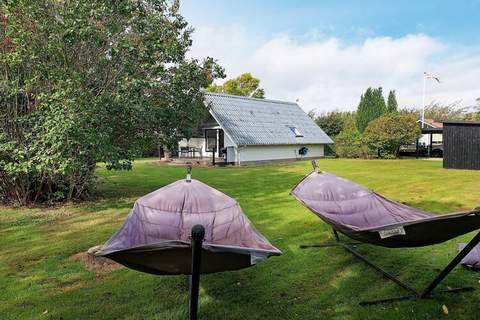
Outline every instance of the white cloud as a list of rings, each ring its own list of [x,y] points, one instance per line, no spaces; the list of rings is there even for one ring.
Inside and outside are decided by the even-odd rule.
[[[463,105],[473,105],[476,98],[480,96],[478,84],[480,77],[480,58],[471,51],[452,47],[426,35],[418,34],[397,38],[382,37],[368,38],[363,43],[344,45],[339,39],[305,35],[297,39],[285,34],[268,39],[261,39],[249,33],[242,27],[233,26],[219,29],[207,27],[199,27],[194,34],[194,42],[191,53],[194,57],[213,56],[226,68],[228,77],[233,77],[247,71],[260,78],[269,98],[291,100],[300,99],[300,103],[306,111],[316,108],[318,112],[336,109],[349,110],[355,109],[360,96],[368,86],[383,86],[386,95],[388,90],[397,89],[397,97],[401,106],[420,107],[422,90],[422,75],[424,70],[433,73],[442,79],[442,84],[428,83],[427,90],[427,101],[449,102],[462,100]]]

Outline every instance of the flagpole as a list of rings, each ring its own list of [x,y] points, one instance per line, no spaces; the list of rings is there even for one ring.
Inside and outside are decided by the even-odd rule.
[[[425,114],[425,100],[426,82],[426,74],[424,71],[423,76],[423,86],[422,103],[422,113],[421,117],[422,123],[422,128],[424,128]]]

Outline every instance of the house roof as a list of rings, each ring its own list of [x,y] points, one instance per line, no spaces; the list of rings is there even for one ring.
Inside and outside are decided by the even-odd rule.
[[[295,144],[331,144],[333,142],[303,110],[296,103],[272,100],[229,95],[221,93],[215,93],[205,92],[205,100],[213,117],[217,120],[220,125],[233,141],[236,145],[272,145]]]
[[[449,121],[444,121],[443,124],[448,125],[471,125],[480,126],[480,121],[475,121],[457,120],[451,120]]]
[[[425,120],[424,118],[424,123],[434,128],[443,128],[443,123],[433,120],[435,119],[426,118]],[[421,119],[417,121],[420,122],[421,122]]]

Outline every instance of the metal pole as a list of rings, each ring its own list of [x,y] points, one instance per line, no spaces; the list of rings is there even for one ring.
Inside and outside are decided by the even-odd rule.
[[[205,228],[201,225],[195,225],[191,230],[191,240],[192,256],[192,260],[189,296],[189,320],[197,320],[199,291],[200,275],[201,260],[202,248],[202,243],[204,238],[205,232]]]
[[[423,86],[422,103],[422,128],[424,128],[425,114],[425,100],[426,82],[426,72],[424,72],[423,75]]]
[[[429,136],[429,142],[428,153],[428,157],[431,157],[432,149],[432,143],[433,137],[433,133],[430,133]]]
[[[186,182],[189,183],[191,182],[192,172],[192,164],[191,162],[187,162],[186,164],[187,170]]]
[[[420,295],[418,291],[412,287],[398,279],[397,277],[383,269],[370,260],[365,257],[349,246],[342,243],[343,242],[338,242],[340,246],[341,246],[346,250],[348,251],[356,257],[374,269],[379,272],[386,278],[394,282],[401,287],[410,292],[413,294],[413,297],[419,297]]]
[[[337,242],[341,240],[340,239],[338,233],[335,229],[332,229],[336,240]]]
[[[447,266],[432,282],[425,290],[421,293],[420,298],[424,298],[430,294],[433,290],[461,261],[480,241],[480,231],[464,248]]]
[[[416,157],[418,160],[419,156],[419,139],[416,139]]]
[[[319,169],[317,164],[315,160],[311,160],[311,162],[314,172],[319,173]]]

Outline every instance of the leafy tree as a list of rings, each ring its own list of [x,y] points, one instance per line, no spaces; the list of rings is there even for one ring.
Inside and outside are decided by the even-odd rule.
[[[32,202],[84,198],[93,190],[95,179],[94,171],[97,162],[105,162],[108,169],[129,169],[136,154],[147,144],[156,139],[170,146],[183,137],[188,137],[203,115],[201,88],[209,86],[214,78],[222,75],[222,70],[210,57],[203,61],[189,60],[185,56],[191,45],[191,29],[180,14],[178,1],[169,2],[153,0],[85,1],[26,1],[4,0],[0,6],[0,200],[22,204]]]
[[[364,141],[372,151],[378,150],[379,157],[387,158],[396,157],[400,146],[414,142],[420,137],[421,131],[416,121],[416,117],[413,115],[397,113],[388,113],[370,122],[364,133]]]
[[[381,87],[377,88],[377,89],[369,87],[366,91],[361,97],[356,116],[356,121],[357,127],[360,133],[363,133],[367,126],[369,122],[377,118],[382,115],[386,112],[386,106]]]
[[[480,98],[477,98],[476,101],[476,106],[473,107],[473,111],[467,114],[467,120],[476,121],[480,121]]]
[[[355,112],[330,111],[330,112],[324,113],[318,116],[314,119],[318,126],[329,136],[333,139],[343,130],[350,124],[354,122],[355,116]]]
[[[397,103],[395,90],[391,90],[389,93],[387,101],[387,112],[397,112],[398,108],[398,103]]]
[[[437,121],[452,120],[465,120],[467,116],[469,109],[468,107],[461,107],[459,101],[448,104],[443,104],[434,102],[429,105],[425,107],[425,119],[433,119]],[[418,110],[418,118],[422,117],[421,116],[421,110]]]
[[[208,91],[215,92],[220,92],[234,95],[254,97],[257,98],[265,98],[265,92],[263,88],[259,88],[260,80],[252,76],[251,73],[245,73],[234,79],[227,80],[223,85],[212,85],[207,88]]]

